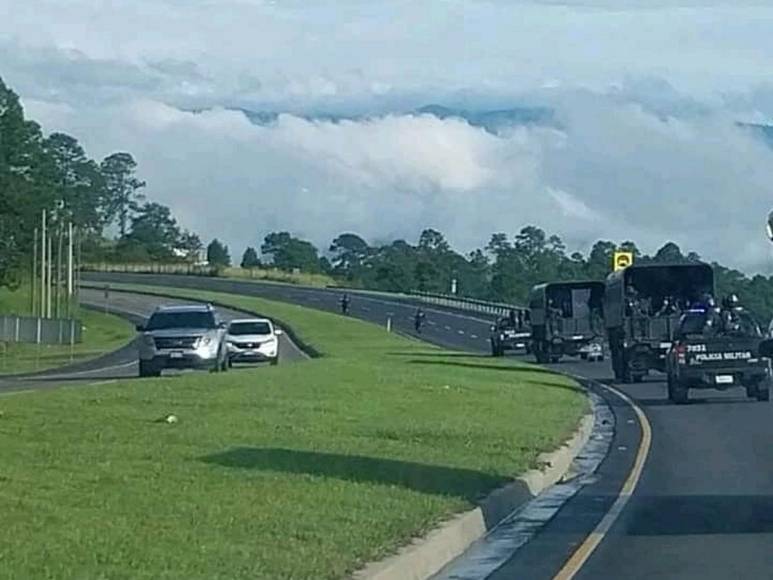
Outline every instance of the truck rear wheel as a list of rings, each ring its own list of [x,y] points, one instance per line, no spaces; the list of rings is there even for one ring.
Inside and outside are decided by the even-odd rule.
[[[688,402],[689,398],[689,388],[681,384],[670,376],[668,378],[668,396],[670,401],[676,404],[684,404]]]

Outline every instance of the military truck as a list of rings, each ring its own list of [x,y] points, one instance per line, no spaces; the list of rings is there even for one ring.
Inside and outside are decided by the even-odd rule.
[[[532,350],[538,363],[557,362],[564,356],[581,356],[589,344],[602,341],[604,332],[603,317],[603,297],[605,289],[604,283],[599,281],[573,281],[541,284],[534,287],[529,294],[529,305],[532,330]]]
[[[743,309],[723,310],[721,314],[712,309],[697,306],[684,314],[675,333],[673,344],[666,357],[668,396],[671,401],[679,404],[688,402],[690,389],[710,389],[723,390],[734,387],[744,387],[748,397],[763,401],[769,401],[771,377],[771,360],[765,350],[766,342],[757,323],[751,315]]]
[[[490,340],[492,356],[497,357],[504,356],[506,351],[521,352],[529,354],[531,346],[531,333],[529,330],[529,325],[528,316],[515,316],[499,317],[491,327]]]
[[[604,315],[613,367],[616,380],[626,383],[639,382],[652,370],[664,372],[666,368],[666,358],[682,316],[692,305],[700,302],[703,297],[714,295],[714,272],[708,264],[695,262],[674,264],[635,264],[611,274],[607,277],[604,295]]]

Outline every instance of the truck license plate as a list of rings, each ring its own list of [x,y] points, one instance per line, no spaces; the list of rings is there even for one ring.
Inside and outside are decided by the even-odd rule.
[[[731,375],[717,375],[715,378],[715,383],[718,384],[733,384],[735,378]]]
[[[178,351],[174,351],[170,353],[170,358],[176,359],[180,359],[183,358],[183,353]]]

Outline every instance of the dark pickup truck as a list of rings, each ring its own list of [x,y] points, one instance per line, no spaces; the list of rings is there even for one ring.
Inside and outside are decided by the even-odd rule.
[[[768,402],[772,371],[770,358],[763,356],[760,348],[764,340],[758,326],[748,314],[743,314],[743,322],[732,331],[712,327],[711,314],[701,311],[691,312],[684,315],[675,336],[675,340],[667,355],[666,366],[669,399],[676,403],[687,403],[690,389],[713,389],[724,390],[735,387],[744,387],[748,397]],[[717,326],[721,323],[719,317],[715,316]]]

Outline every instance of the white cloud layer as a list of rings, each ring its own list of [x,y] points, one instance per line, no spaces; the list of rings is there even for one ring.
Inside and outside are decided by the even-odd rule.
[[[600,238],[635,239],[650,251],[670,238],[707,256],[752,270],[768,269],[769,251],[760,224],[772,203],[773,155],[758,139],[735,125],[736,120],[773,120],[773,90],[767,81],[773,54],[773,6],[763,2],[596,0],[361,2],[350,0],[119,0],[108,3],[96,0],[0,0],[0,75],[20,92],[29,111],[48,130],[66,130],[81,139],[94,157],[125,149],[136,155],[152,196],[171,206],[184,224],[208,237],[224,237],[238,252],[273,229],[289,229],[325,246],[334,234],[353,229],[372,239],[415,235],[426,226],[442,229],[461,250],[483,245],[493,231],[515,232],[528,222],[559,232],[576,248]],[[517,127],[497,136],[459,120],[409,115],[401,111],[433,102],[458,104],[469,109],[502,108],[524,103],[554,107],[559,128]],[[258,127],[227,106],[283,111],[275,124]],[[323,110],[374,115],[337,123],[304,119],[298,114]],[[195,115],[193,108],[213,108]]]

